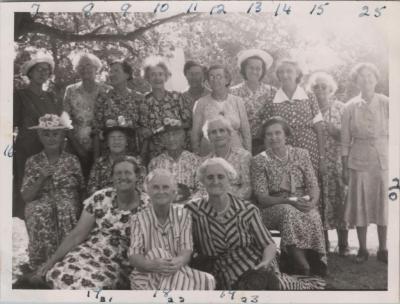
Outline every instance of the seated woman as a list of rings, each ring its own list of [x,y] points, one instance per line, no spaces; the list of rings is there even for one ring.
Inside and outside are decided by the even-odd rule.
[[[132,229],[131,246],[129,252],[131,265],[136,268],[131,274],[131,288],[135,290],[163,289],[176,290],[211,290],[215,288],[215,281],[212,275],[193,269],[188,266],[192,252],[193,245],[191,235],[191,229],[192,221],[189,212],[181,206],[171,204],[175,199],[177,188],[174,177],[169,171],[162,169],[156,169],[147,176],[145,182],[145,187],[149,194],[152,203],[149,208],[132,217],[131,224]]]
[[[198,183],[196,179],[196,171],[200,163],[199,157],[196,155],[184,149],[185,141],[185,131],[182,124],[179,120],[169,119],[164,119],[164,126],[160,129],[162,143],[166,150],[166,151],[151,160],[149,164],[149,172],[158,168],[165,169],[171,172],[174,177],[178,187],[178,193],[175,202],[178,203],[184,203],[191,198],[194,193],[198,190]]]
[[[281,234],[281,246],[283,253],[287,253],[294,264],[294,273],[307,275],[311,272],[323,276],[326,272],[326,256],[322,222],[317,207],[319,196],[318,184],[309,155],[307,150],[292,147],[286,144],[286,138],[292,134],[288,123],[280,117],[272,117],[263,125],[265,145],[267,149],[253,158],[251,165],[252,186],[262,212],[263,222],[267,228],[279,230]]]
[[[104,156],[100,156],[95,162],[91,170],[87,188],[88,195],[91,195],[98,190],[111,187],[113,183],[112,176],[112,170],[111,170],[114,160],[123,156],[133,149],[129,149],[129,136],[134,134],[133,130],[123,116],[119,116],[118,121],[113,120],[109,120],[106,126],[103,130],[103,137],[105,138],[108,149],[108,153]],[[142,185],[146,174],[146,169],[142,164],[141,156],[134,156],[134,157],[140,168],[140,173],[137,177],[138,182],[137,183],[140,190],[142,189]]]
[[[38,275],[45,276],[47,283],[55,289],[91,289],[95,288],[108,289],[117,289],[129,288],[128,276],[131,269],[128,262],[127,256],[130,234],[130,217],[147,206],[146,196],[135,188],[139,167],[133,157],[125,156],[115,160],[112,167],[113,181],[114,186],[96,192],[84,202],[85,208],[77,225],[64,240],[57,250],[38,271]]]
[[[203,128],[204,136],[211,142],[212,152],[203,160],[214,157],[222,157],[231,164],[237,173],[236,178],[230,181],[231,187],[231,193],[241,199],[245,200],[249,200],[251,196],[250,166],[251,158],[251,153],[243,148],[233,146],[231,141],[233,129],[229,121],[221,115],[215,118],[206,122]]]
[[[201,181],[207,190],[208,198],[190,202],[185,207],[191,211],[193,222],[193,235],[195,252],[198,254],[197,261],[206,261],[206,263],[197,263],[198,269],[209,271],[214,275],[217,281],[217,289],[229,290],[242,288],[250,271],[258,271],[264,273],[267,280],[263,289],[295,290],[312,289],[322,289],[324,285],[323,280],[304,276],[300,277],[292,277],[280,272],[275,258],[276,252],[276,246],[269,232],[262,223],[259,209],[252,204],[239,199],[229,193],[229,182],[236,174],[234,169],[224,158],[209,158],[201,165],[198,172]],[[255,289],[251,285],[248,289]]]
[[[80,208],[80,201],[84,192],[81,168],[77,157],[62,150],[65,138],[65,130],[73,128],[66,112],[60,116],[53,114],[47,114],[39,118],[39,125],[29,129],[37,129],[38,137],[44,148],[42,152],[36,154],[28,159],[25,166],[25,172],[21,191],[21,195],[26,204],[25,211],[25,217],[29,240],[28,249],[31,269],[35,270],[53,254],[63,239],[76,225]]]

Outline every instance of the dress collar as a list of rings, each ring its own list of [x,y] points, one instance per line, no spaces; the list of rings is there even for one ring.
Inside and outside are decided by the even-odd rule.
[[[376,93],[374,96],[369,104],[368,104],[366,100],[362,98],[362,94],[360,92],[360,94],[356,96],[356,102],[359,107],[365,106],[369,106],[373,104],[375,102],[376,98]]]
[[[281,87],[278,91],[277,91],[273,100],[273,103],[282,103],[286,101],[288,101],[291,103],[295,102],[297,100],[301,100],[308,99],[308,97],[304,90],[304,89],[299,86],[298,85],[293,95],[292,99],[289,99],[282,89]]]

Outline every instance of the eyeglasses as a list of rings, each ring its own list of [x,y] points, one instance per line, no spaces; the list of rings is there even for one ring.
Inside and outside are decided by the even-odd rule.
[[[215,75],[209,75],[209,80],[221,80],[224,76],[225,75],[219,74]]]
[[[326,84],[316,84],[312,87],[314,90],[317,89],[326,90],[328,87]]]

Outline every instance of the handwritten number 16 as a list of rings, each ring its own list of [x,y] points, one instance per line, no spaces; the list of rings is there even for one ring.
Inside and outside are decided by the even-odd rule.
[[[359,17],[370,16],[369,9],[369,7],[368,6],[364,6],[362,7],[362,11],[359,15]],[[385,8],[386,10],[386,6],[381,6],[383,7],[378,8],[380,7],[375,8],[375,14],[373,16],[377,18],[381,16],[383,12],[382,12]]]

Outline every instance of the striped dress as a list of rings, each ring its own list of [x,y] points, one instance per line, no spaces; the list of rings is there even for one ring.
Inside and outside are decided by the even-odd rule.
[[[269,245],[274,243],[271,234],[263,224],[259,209],[254,205],[229,194],[231,204],[223,215],[217,213],[209,202],[205,198],[188,203],[185,207],[191,211],[193,223],[193,234],[195,251],[204,260],[212,261],[211,272],[215,277],[217,281],[217,289],[222,290],[229,290],[236,289],[241,276],[252,269],[261,262],[264,249]],[[302,290],[323,289],[325,283],[322,279],[303,276],[290,276],[280,272],[276,258],[271,262],[271,270],[269,275],[272,279],[267,289],[290,290]]]
[[[152,205],[146,211],[136,214],[131,221],[131,245],[129,251],[129,255],[142,255],[149,259],[155,259],[159,258],[166,259],[172,258],[178,256],[182,250],[193,250],[193,243],[191,230],[192,220],[189,212],[181,206],[170,205],[169,217],[163,226],[159,223]],[[215,289],[215,281],[213,276],[205,272],[193,269],[188,266],[184,266],[176,272],[168,276],[158,273],[141,272],[137,270],[133,270],[130,277],[131,285],[131,289],[138,290],[158,290],[162,289],[175,290],[210,290]]]

